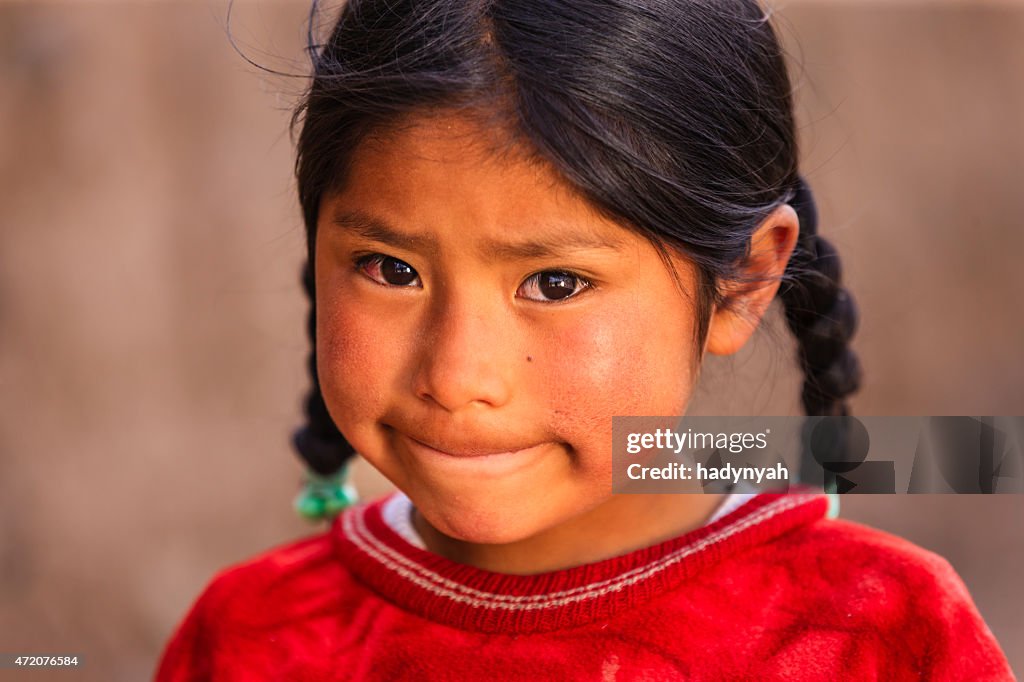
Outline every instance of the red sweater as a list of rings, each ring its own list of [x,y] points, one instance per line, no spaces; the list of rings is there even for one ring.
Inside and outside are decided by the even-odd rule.
[[[409,544],[382,521],[380,501],[345,511],[326,533],[275,550],[221,573],[201,596],[168,645],[157,674],[157,682],[217,680],[549,680],[1014,680],[1008,664],[958,576],[945,560],[896,537],[849,522],[824,518],[828,500],[820,494],[781,495],[761,494],[716,522],[663,543],[593,564],[528,577],[492,573],[450,561]]]

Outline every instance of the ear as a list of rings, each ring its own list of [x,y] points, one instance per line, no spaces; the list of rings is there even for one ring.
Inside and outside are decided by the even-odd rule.
[[[750,254],[741,265],[740,276],[732,282],[726,282],[725,301],[713,313],[704,350],[717,355],[730,355],[742,348],[757,327],[775,296],[799,235],[799,220],[794,209],[787,204],[779,207],[762,222],[752,235]]]

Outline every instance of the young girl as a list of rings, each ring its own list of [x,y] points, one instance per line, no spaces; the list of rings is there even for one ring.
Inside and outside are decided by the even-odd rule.
[[[295,442],[314,472],[330,478],[358,451],[401,492],[342,512],[327,532],[270,552],[220,574],[199,599],[165,651],[157,680],[768,680],[1010,680],[1013,673],[958,577],[944,560],[897,538],[830,517],[822,494],[612,495],[612,416],[684,414],[705,353],[731,354],[745,344],[776,294],[781,298],[807,376],[802,400],[809,415],[843,415],[861,372],[848,343],[856,322],[855,304],[840,283],[838,256],[817,231],[812,197],[798,170],[790,84],[776,36],[757,0],[348,0],[326,45],[314,48],[314,80],[300,111],[297,174],[310,251],[304,284],[313,301],[310,420]],[[340,496],[306,498],[306,511],[334,511]]]

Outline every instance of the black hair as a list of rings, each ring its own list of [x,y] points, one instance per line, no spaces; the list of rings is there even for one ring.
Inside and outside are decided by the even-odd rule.
[[[301,279],[310,301],[309,335],[315,345],[314,249],[319,206],[324,195],[343,187],[353,149],[367,136],[418,112],[453,109],[482,116],[488,125],[499,126],[520,146],[550,165],[598,210],[649,239],[665,255],[672,248],[688,256],[699,272],[697,348],[702,348],[714,307],[731,304],[720,283],[738,278],[756,227],[782,204],[791,203],[800,218],[800,236],[779,290],[805,376],[802,401],[808,415],[846,416],[846,397],[858,389],[862,370],[848,342],[856,327],[856,306],[842,285],[838,254],[817,232],[817,216],[811,191],[799,174],[791,85],[779,39],[757,0],[347,0],[325,44],[308,43],[313,70],[311,84],[292,120],[298,135],[296,174],[308,241],[308,260]],[[327,412],[319,387],[314,346],[308,365],[313,385],[304,405],[309,423],[296,433],[295,445],[312,470],[325,475],[338,470],[353,453]],[[310,27],[319,13],[313,2]]]

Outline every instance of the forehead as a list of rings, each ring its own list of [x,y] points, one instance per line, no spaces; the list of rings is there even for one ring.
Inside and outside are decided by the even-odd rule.
[[[373,132],[361,141],[352,155],[351,164],[354,179],[358,180],[358,174],[401,175],[421,174],[429,176],[440,173],[442,183],[475,175],[475,186],[484,187],[490,181],[499,181],[506,187],[505,196],[515,191],[538,190],[565,194],[579,202],[584,199],[523,136],[494,116],[464,112],[435,111],[405,117]],[[445,174],[456,174],[460,177],[445,178]]]
[[[362,141],[356,153],[384,155],[390,152],[439,161],[449,160],[440,155],[454,151],[468,160],[498,164],[517,162],[547,166],[525,135],[511,124],[507,114],[479,109],[421,109],[400,116],[374,128]]]
[[[341,211],[370,213],[391,224],[416,228],[445,223],[463,228],[463,235],[489,233],[492,237],[510,231],[548,230],[598,232],[608,241],[639,238],[623,224],[604,215],[532,149],[501,126],[490,125],[475,116],[451,114],[429,114],[405,119],[365,138],[351,155],[347,177],[341,189],[326,197],[320,220],[330,220]]]

